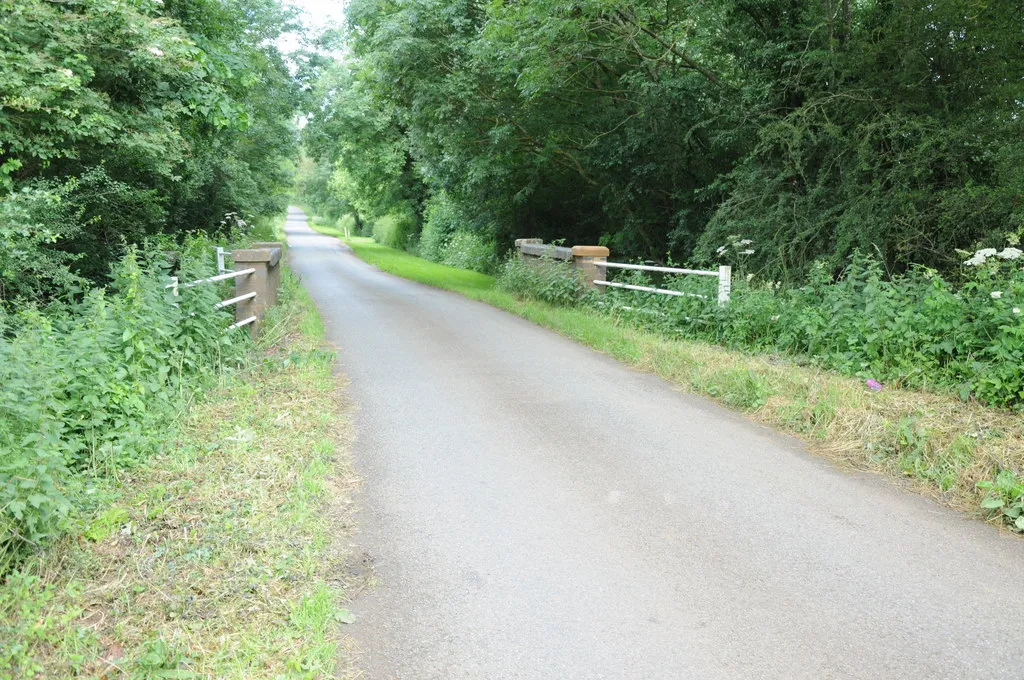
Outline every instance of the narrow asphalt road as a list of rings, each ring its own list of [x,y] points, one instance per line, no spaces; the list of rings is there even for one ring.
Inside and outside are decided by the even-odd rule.
[[[1024,543],[870,476],[841,472],[803,452],[798,442],[769,432],[701,399],[497,309],[385,274],[363,263],[336,240],[311,233],[300,210],[291,210],[287,226],[291,262],[321,310],[357,403],[355,465],[365,480],[356,542],[372,559],[380,585],[350,605],[360,620],[348,628],[362,650],[360,666],[370,680],[478,679],[943,678],[1016,678],[1024,674]]]

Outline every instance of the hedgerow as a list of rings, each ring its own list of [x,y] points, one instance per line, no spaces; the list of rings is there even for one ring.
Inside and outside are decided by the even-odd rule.
[[[1024,274],[1021,252],[1012,246],[1001,250],[982,249],[965,262],[960,282],[953,283],[928,267],[912,267],[904,274],[888,275],[877,258],[857,254],[839,276],[819,262],[802,286],[789,286],[743,273],[742,264],[737,268],[730,304],[716,305],[715,278],[668,276],[654,280],[642,271],[616,275],[616,281],[660,287],[690,293],[695,296],[673,297],[611,288],[602,296],[581,295],[568,271],[552,272],[553,263],[534,269],[510,262],[499,276],[498,285],[509,291],[560,304],[583,303],[645,328],[749,351],[779,353],[848,375],[895,386],[944,390],[997,407],[1024,407]]]
[[[44,307],[25,306],[16,312],[0,310],[0,442],[0,568],[28,545],[38,545],[70,529],[104,480],[117,474],[118,470],[142,460],[157,448],[165,430],[185,402],[223,367],[239,360],[246,345],[245,334],[226,332],[231,313],[213,310],[223,291],[212,284],[183,289],[177,298],[165,287],[172,269],[167,253],[151,247],[147,256],[131,248],[114,269],[112,284],[105,289],[94,289],[68,302],[54,302]],[[214,274],[208,243],[194,239],[182,248],[173,271],[184,281]]]
[[[905,274],[891,275],[872,257],[857,255],[838,276],[823,264],[816,265],[802,286],[791,287],[744,272],[744,250],[753,250],[740,238],[721,250],[731,252],[735,275],[730,303],[719,306],[714,277],[650,276],[638,270],[611,274],[616,281],[665,288],[694,295],[677,297],[610,288],[603,294],[583,290],[579,277],[569,264],[538,262],[537,267],[510,260],[498,275],[497,287],[520,296],[598,313],[624,327],[625,335],[639,329],[699,343],[665,343],[693,362],[694,353],[714,353],[708,344],[718,344],[753,356],[727,352],[726,369],[688,373],[683,382],[734,407],[754,412],[772,401],[768,421],[803,434],[821,435],[842,420],[845,432],[829,445],[846,451],[852,440],[865,449],[869,469],[894,469],[920,480],[941,494],[975,499],[988,514],[1015,531],[1024,533],[1024,471],[1017,442],[1023,431],[1014,413],[1024,410],[1024,255],[1017,247],[980,249],[964,262],[959,278],[954,282],[925,267],[912,267]],[[910,397],[907,404],[874,412],[858,410],[859,393],[839,378],[825,378],[823,383],[846,388],[824,387],[804,365],[829,369],[860,379],[863,393],[875,394],[891,407]],[[809,382],[817,385],[818,397],[777,394]],[[849,414],[838,420],[838,395],[848,398]]]

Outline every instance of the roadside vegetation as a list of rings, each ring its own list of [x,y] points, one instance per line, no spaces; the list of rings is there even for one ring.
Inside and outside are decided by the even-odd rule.
[[[428,259],[464,258],[469,269],[493,268],[516,237],[563,239],[570,245],[607,245],[617,258],[711,264],[733,233],[754,241],[749,269],[773,280],[801,283],[819,265],[835,276],[845,269],[857,249],[876,255],[887,272],[902,273],[919,264],[947,275],[965,259],[957,251],[1005,247],[1005,237],[1024,229],[1024,105],[1018,73],[1024,71],[1021,6],[1012,0],[906,3],[836,0],[730,0],[693,4],[588,0],[476,4],[425,0],[352,0],[337,47],[344,57],[322,65],[311,87],[302,139],[308,157],[299,172],[304,195],[318,213],[386,246],[415,250]]]
[[[110,282],[110,267],[131,247],[156,234],[180,237],[188,232],[218,233],[231,226],[231,215],[270,216],[285,209],[298,142],[293,120],[301,88],[274,42],[291,24],[293,15],[275,0],[177,0],[173,1],[93,0],[54,3],[43,0],[5,0],[0,3],[0,168],[0,305],[9,308],[75,295],[82,287]]]
[[[324,347],[322,320],[295,278],[286,274],[279,306],[269,314],[261,340],[233,372],[222,372],[199,394],[189,394],[191,405],[181,417],[167,424],[159,445],[144,461],[110,468],[98,502],[79,515],[73,532],[33,551],[7,573],[0,588],[0,676],[8,678],[102,677],[107,678],[333,678],[338,657],[338,628],[352,617],[341,605],[339,537],[346,532],[348,499],[354,483],[347,461],[347,436],[341,379],[332,373],[333,354]]]
[[[439,265],[362,237],[346,240],[360,258],[390,273],[453,291],[509,311],[612,356],[632,366],[657,374],[686,391],[706,395],[759,421],[804,439],[810,450],[843,465],[885,474],[960,510],[988,518],[1017,532],[1024,529],[1024,428],[1019,409],[993,408],[927,381],[929,364],[920,358],[912,380],[883,381],[877,369],[895,370],[904,355],[896,353],[892,364],[886,352],[865,355],[868,361],[842,364],[832,358],[846,355],[789,351],[747,328],[774,327],[779,305],[790,305],[789,312],[821,320],[814,335],[825,347],[841,338],[852,347],[901,347],[898,338],[910,331],[895,319],[873,317],[887,308],[875,298],[914,297],[921,286],[940,297],[946,288],[929,276],[890,284],[867,264],[847,282],[830,283],[836,290],[797,291],[791,299],[772,284],[741,281],[728,308],[720,309],[711,301],[694,302],[612,291],[600,296],[586,291],[571,269],[553,261],[530,267],[512,259],[504,264],[498,278]],[[1008,308],[994,328],[1015,322],[1018,317]],[[1003,260],[978,277],[995,276],[995,267],[1009,267]],[[658,284],[687,288],[692,282],[670,281]],[[982,290],[974,302],[995,301]],[[941,328],[931,342],[942,343],[946,330]],[[916,345],[927,351],[926,338]]]
[[[213,246],[242,242],[270,229],[272,217],[285,209],[298,142],[293,118],[301,79],[292,75],[274,40],[289,27],[293,15],[275,0],[179,0],[171,1],[85,0],[67,3],[23,0],[0,2],[0,276],[0,564],[0,572],[67,533],[78,534],[92,509],[103,505],[108,483],[126,469],[142,463],[163,445],[165,430],[192,398],[244,363],[249,345],[244,333],[225,333],[231,312],[212,309],[231,284],[191,288],[175,298],[166,287],[172,274],[184,281],[214,274]]]
[[[257,345],[244,330],[229,330],[233,312],[213,307],[230,293],[232,282],[168,290],[171,275],[184,282],[216,274],[213,248],[272,239],[292,186],[299,141],[295,117],[315,54],[284,55],[278,46],[281,33],[296,29],[295,12],[275,0],[0,0],[0,590],[0,678],[330,677],[335,673],[337,624],[349,616],[339,608],[333,537],[340,534],[345,512],[325,503],[346,494],[344,418],[337,410],[339,388],[314,310],[291,278]]]
[[[353,0],[337,45],[344,57],[319,65],[310,89],[297,179],[301,196],[328,225],[434,262],[499,278],[471,280],[353,240],[356,250],[383,268],[466,293],[528,316],[695,389],[810,437],[871,469],[895,471],[965,507],[979,505],[1024,532],[1024,470],[1017,417],[1024,402],[1024,211],[1024,106],[1018,74],[1024,67],[1020,3],[1000,0],[970,7],[960,0],[908,3],[831,0],[725,1],[680,7],[670,3],[586,1],[475,5],[425,0]],[[606,245],[615,261],[735,268],[733,301],[725,310],[694,297],[682,301],[617,290],[597,298],[553,265],[532,272],[507,259],[516,237],[570,245]],[[615,279],[707,295],[706,282],[612,273]]]
[[[132,249],[118,263],[111,284],[64,303],[53,302],[43,310],[29,307],[15,314],[0,310],[0,380],[4,386],[0,398],[0,566],[7,566],[22,553],[80,527],[84,515],[105,499],[108,484],[125,469],[145,460],[164,443],[163,433],[189,401],[218,381],[223,372],[240,367],[250,346],[245,332],[226,331],[232,320],[231,310],[214,310],[231,283],[186,289],[176,298],[166,287],[172,270],[185,282],[215,274],[212,243],[203,238],[188,239],[174,266],[156,244],[144,254]]]

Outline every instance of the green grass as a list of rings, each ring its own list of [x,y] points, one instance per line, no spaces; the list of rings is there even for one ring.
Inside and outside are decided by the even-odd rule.
[[[500,298],[507,295],[494,289],[494,277],[471,271],[452,267],[432,262],[406,252],[386,247],[378,244],[368,237],[341,238],[346,243],[351,246],[360,258],[384,271],[436,287],[448,289],[473,297],[480,296],[480,299]],[[336,229],[314,226],[317,230],[329,235],[338,236]]]
[[[876,472],[907,481],[912,488],[962,510],[977,513],[987,493],[976,484],[995,479],[1001,470],[1024,470],[1024,425],[1015,414],[942,395],[901,389],[870,392],[861,381],[812,367],[796,365],[779,357],[746,354],[703,343],[677,339],[645,331],[588,309],[556,307],[531,299],[523,299],[496,288],[493,277],[441,265],[377,244],[367,238],[344,239],[360,258],[389,273],[465,295],[517,315],[613,357],[637,369],[655,373],[685,391],[705,395],[756,420],[804,439],[808,449],[841,465]],[[315,229],[334,236],[330,230],[314,223]],[[913,422],[913,434],[908,435],[907,422]]]
[[[123,474],[110,505],[98,513],[80,537],[67,539],[34,556],[0,586],[0,678],[102,677],[107,678],[333,678],[338,662],[338,628],[352,616],[340,606],[343,594],[335,583],[342,556],[339,547],[354,479],[347,466],[346,415],[339,411],[340,379],[332,374],[333,354],[323,348],[323,324],[304,289],[286,272],[280,305],[269,315],[252,366],[194,405],[162,454]]]

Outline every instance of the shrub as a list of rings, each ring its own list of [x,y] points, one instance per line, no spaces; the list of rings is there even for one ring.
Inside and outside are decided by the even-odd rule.
[[[493,236],[474,229],[471,222],[444,191],[431,196],[427,203],[423,227],[418,246],[418,253],[421,257],[450,266],[486,273],[494,271],[497,259],[496,254],[497,247]]]
[[[496,246],[494,241],[476,233],[465,231],[456,231],[444,245],[441,255],[440,262],[450,266],[486,273],[493,271],[496,257],[495,252]]]
[[[940,388],[996,406],[1024,406],[1024,258],[1018,250],[1012,247],[1000,251],[986,248],[967,261],[962,283],[957,287],[932,270],[921,266],[891,277],[876,259],[857,254],[838,278],[822,262],[813,267],[804,286],[786,288],[777,283],[737,275],[729,305],[717,306],[713,277],[652,276],[644,272],[630,271],[617,274],[615,281],[678,290],[689,295],[678,297],[609,288],[604,295],[585,297],[546,266],[534,271],[513,261],[505,264],[498,282],[506,290],[560,304],[574,304],[582,300],[629,323],[676,336],[680,335],[747,351],[767,351],[785,353],[849,375],[911,387]]]
[[[457,207],[443,191],[432,195],[428,200],[424,214],[424,222],[419,244],[419,255],[429,260],[437,262],[443,262],[446,247],[454,234],[461,228],[466,229],[466,221]]]
[[[145,239],[163,231],[167,223],[166,201],[156,189],[140,188],[111,178],[103,168],[91,168],[73,182],[74,188],[65,199],[84,227],[72,236],[61,239],[60,248],[82,256],[75,263],[73,269],[93,281],[105,283],[111,266],[123,252],[125,243],[142,244]]]
[[[241,359],[245,333],[225,333],[231,314],[213,309],[221,295],[213,285],[183,289],[176,299],[165,288],[168,267],[155,257],[144,259],[131,248],[114,272],[112,285],[107,290],[93,289],[79,301],[51,305],[44,309],[28,308],[15,315],[0,313],[0,448],[0,566],[26,543],[38,544],[64,531],[87,499],[86,486],[144,458],[154,448],[181,404],[211,379],[223,364]],[[187,280],[214,273],[208,242],[185,244],[177,274]]]
[[[338,227],[342,232],[348,236],[360,236],[358,227],[354,215],[350,213],[347,213],[338,219]]]
[[[502,265],[497,275],[496,284],[499,289],[518,295],[535,298],[551,304],[567,306],[577,304],[586,297],[587,291],[579,271],[567,264],[547,259],[542,259],[529,264],[523,262],[516,256],[512,256]]]
[[[405,249],[411,245],[416,233],[416,217],[410,212],[401,211],[389,213],[373,222],[372,235],[376,242],[391,248]]]
[[[41,182],[0,199],[0,305],[12,307],[20,301],[39,301],[63,297],[84,283],[81,278],[71,272],[69,267],[78,257],[52,247],[57,241],[76,236],[82,229],[81,221],[65,199],[75,186],[74,181],[61,184]]]

